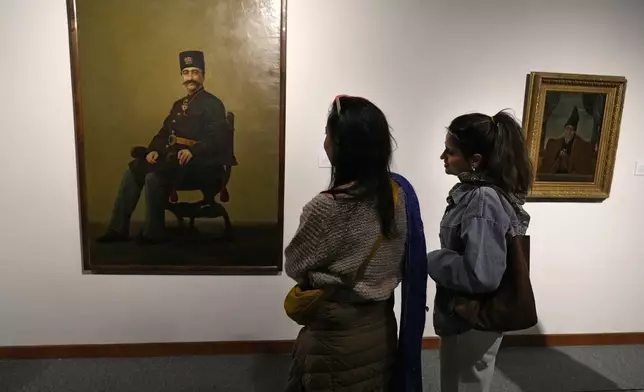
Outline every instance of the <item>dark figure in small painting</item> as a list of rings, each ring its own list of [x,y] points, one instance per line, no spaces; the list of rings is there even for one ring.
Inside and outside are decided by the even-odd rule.
[[[169,200],[176,199],[174,188],[186,182],[210,181],[214,178],[218,179],[220,187],[204,192],[203,204],[213,203],[217,192],[224,203],[229,198],[226,187],[228,168],[237,164],[232,149],[232,131],[227,121],[226,110],[221,100],[204,89],[205,71],[205,61],[203,53],[198,51],[188,51],[180,53],[180,68],[187,95],[174,103],[161,128],[151,141],[147,147],[132,154],[134,158],[123,175],[117,197],[113,207],[107,232],[97,242],[121,242],[130,240],[130,219],[140,198],[141,193],[145,188],[146,207],[144,227],[137,237],[138,244],[153,244],[165,242],[169,239],[165,227],[165,207]]]
[[[594,151],[592,145],[578,136],[577,131],[579,120],[578,108],[575,106],[571,114],[564,127],[564,136],[556,139],[549,140],[543,153],[539,168],[539,174],[567,174],[592,175],[594,170]]]

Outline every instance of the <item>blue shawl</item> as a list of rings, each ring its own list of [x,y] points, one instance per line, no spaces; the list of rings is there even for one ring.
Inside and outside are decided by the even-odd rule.
[[[392,173],[392,178],[404,190],[407,210],[407,236],[402,287],[402,305],[398,346],[394,375],[392,381],[391,390],[398,392],[422,392],[422,366],[421,357],[422,343],[427,311],[427,283],[428,279],[427,264],[427,255],[424,231],[418,198],[411,184],[401,175]]]

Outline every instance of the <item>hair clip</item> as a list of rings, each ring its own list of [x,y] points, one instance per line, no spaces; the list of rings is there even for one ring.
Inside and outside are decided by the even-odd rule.
[[[495,116],[491,116],[490,119],[493,124],[495,124],[494,117]]]
[[[340,115],[341,109],[340,98],[345,97],[347,97],[347,95],[341,94],[339,96],[338,94],[335,98],[336,107],[338,116]]]

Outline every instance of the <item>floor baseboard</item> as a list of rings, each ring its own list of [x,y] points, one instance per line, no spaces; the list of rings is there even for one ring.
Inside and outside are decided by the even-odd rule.
[[[32,359],[55,358],[88,358],[111,357],[144,357],[208,355],[275,354],[290,353],[293,343],[290,339],[280,341],[249,341],[203,342],[156,343],[124,344],[74,345],[40,346],[22,346],[0,347],[0,359]],[[503,342],[503,347],[540,347],[575,346],[639,345],[644,343],[644,332],[636,333],[578,334],[527,335],[505,335]],[[428,337],[423,340],[423,349],[437,349],[439,345],[439,339],[435,337]]]

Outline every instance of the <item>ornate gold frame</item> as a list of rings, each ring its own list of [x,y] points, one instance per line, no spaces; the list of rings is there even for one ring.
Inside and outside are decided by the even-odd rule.
[[[529,154],[533,163],[533,186],[529,195],[532,200],[550,199],[569,200],[602,200],[608,198],[610,194],[617,147],[626,86],[626,81],[625,77],[555,73],[533,72],[528,75],[524,112],[523,127],[528,145]],[[549,91],[601,93],[606,94],[606,100],[594,179],[592,182],[571,182],[537,181],[537,173],[543,124],[543,118],[546,93]]]

